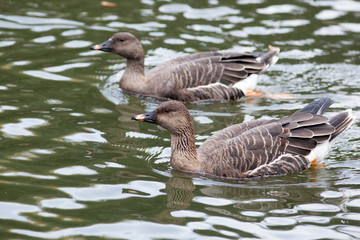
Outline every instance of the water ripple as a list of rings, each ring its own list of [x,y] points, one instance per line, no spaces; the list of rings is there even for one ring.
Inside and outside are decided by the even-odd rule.
[[[73,166],[69,167],[66,167],[54,170],[53,172],[60,175],[94,175],[99,174],[94,170],[90,169],[84,166]]]
[[[296,206],[295,209],[299,211],[324,213],[329,212],[329,213],[338,212],[342,210],[338,207],[338,206],[330,204],[311,203],[307,204],[301,204]]]
[[[13,229],[11,232],[33,237],[47,239],[54,239],[75,236],[83,236],[107,238],[111,238],[118,239],[120,235],[124,239],[161,239],[165,238],[172,239],[193,239],[198,235],[193,232],[189,228],[182,226],[171,224],[166,224],[141,221],[123,221],[121,222],[113,223],[95,224],[90,226],[69,228],[61,230],[56,230],[48,232],[41,232],[19,229]]]
[[[218,6],[220,7],[210,8],[205,8],[201,9],[189,8],[184,12],[184,17],[190,19],[205,19],[210,21],[211,20],[216,20],[220,19],[224,16],[231,15],[235,15],[240,13],[240,10],[235,9],[224,6]]]
[[[0,214],[0,219],[6,219],[24,222],[33,222],[26,217],[22,216],[23,213],[31,213],[40,211],[39,207],[27,204],[16,203],[12,202],[0,202],[0,209],[2,209],[2,214]]]
[[[281,13],[292,14],[301,14],[305,12],[305,8],[300,7],[295,5],[288,4],[284,4],[282,5],[272,5],[268,7],[262,8],[258,8],[256,11],[261,14],[265,14],[268,15]]]
[[[59,18],[52,18],[36,17],[9,15],[0,14],[0,19],[5,19],[0,21],[0,28],[17,29],[31,29],[36,32],[43,32],[48,31],[54,29],[58,29],[75,28],[79,26],[84,26],[84,23],[76,21]]]
[[[115,28],[127,28],[134,29],[140,31],[156,31],[160,29],[161,28],[165,28],[166,26],[166,25],[161,23],[155,22],[150,22],[134,24],[130,24],[121,22],[112,22],[108,24],[108,27]]]
[[[48,176],[43,175],[33,174],[31,174],[27,172],[8,172],[4,173],[1,173],[0,175],[5,176],[18,176],[29,177],[39,179],[56,179],[56,177],[54,176],[46,175]]]
[[[166,194],[160,191],[160,190],[165,188],[165,184],[159,182],[135,180],[127,184],[97,184],[93,186],[89,187],[79,188],[81,187],[63,187],[57,188],[60,190],[68,194],[73,198],[80,201],[98,201],[119,199],[123,199],[133,197],[139,197],[152,198],[161,195]]]
[[[346,12],[333,10],[323,10],[321,11],[315,15],[315,18],[322,20],[332,20],[340,17],[346,14]]]
[[[88,67],[93,64],[92,63],[86,62],[80,62],[76,63],[66,64],[63,65],[50,67],[44,68],[45,71],[52,72],[62,72],[70,69],[79,68],[83,68]]]
[[[42,37],[41,37],[33,39],[34,42],[37,43],[47,43],[55,41],[56,38],[53,36],[44,36]]]
[[[73,80],[71,78],[56,74],[49,73],[45,71],[37,70],[28,70],[23,72],[24,74],[39,78],[48,80],[61,81],[69,81]]]
[[[105,133],[93,128],[83,128],[88,131],[90,132],[80,132],[69,135],[63,137],[64,140],[68,142],[80,143],[89,142],[97,142],[104,143],[108,141],[100,135],[104,134]]]
[[[31,131],[27,129],[32,128],[34,128],[46,125],[48,123],[46,120],[37,118],[21,118],[19,123],[11,123],[3,124],[1,127],[0,131],[1,131],[6,135],[10,137],[27,136],[35,136],[35,134]]]
[[[52,199],[47,199],[41,200],[39,204],[40,204],[41,208],[48,208],[65,209],[69,210],[70,209],[78,209],[85,208],[85,206],[84,204],[76,203],[73,199],[65,198],[54,198]]]

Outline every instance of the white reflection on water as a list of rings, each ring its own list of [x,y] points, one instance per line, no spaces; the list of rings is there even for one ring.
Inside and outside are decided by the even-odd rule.
[[[265,213],[264,212],[254,211],[241,211],[241,215],[252,217],[258,217],[256,218],[263,217],[265,216]]]
[[[214,26],[210,25],[200,24],[194,24],[186,27],[189,29],[191,29],[197,31],[202,31],[216,33],[222,33],[222,29],[219,27]]]
[[[123,239],[194,239],[199,236],[190,229],[184,226],[141,221],[121,221],[123,222],[99,224],[96,224],[84,227],[70,228],[46,232],[40,232],[18,229],[11,230],[11,232],[45,239],[53,239],[62,238],[68,236],[75,236],[79,235],[84,236],[97,236],[103,238],[112,238],[117,239],[120,237]]]
[[[185,12],[191,9],[191,7],[189,5],[185,4],[172,3],[170,4],[165,4],[159,7],[159,11],[163,13],[171,13],[173,14]]]
[[[231,200],[227,199],[219,198],[207,197],[203,197],[197,196],[199,197],[194,197],[192,200],[195,202],[204,204],[212,206],[224,206],[232,204],[236,202],[236,201]]]
[[[83,40],[74,40],[64,43],[64,47],[71,48],[84,48],[89,46],[92,45],[92,42]]]
[[[332,36],[341,35],[345,35],[344,29],[341,27],[336,25],[332,25],[330,26],[322,27],[314,32],[314,35],[323,35]]]
[[[165,39],[164,42],[164,43],[174,45],[182,45],[186,44],[186,41],[182,40],[183,39],[171,38],[167,38],[169,39]]]
[[[293,20],[276,20],[278,21],[270,20],[266,20],[260,21],[263,23],[268,26],[275,27],[294,27],[301,26],[305,25],[310,24],[310,21],[305,19],[295,19]]]
[[[160,182],[150,181],[135,180],[126,184],[97,184],[93,186],[89,187],[63,187],[57,188],[60,190],[68,194],[73,198],[80,201],[99,201],[108,200],[123,199],[133,197],[137,197],[152,198],[161,195],[166,194],[159,190],[165,189],[165,184]],[[125,192],[130,189],[132,191]]]
[[[302,14],[305,10],[306,9],[295,5],[288,4],[284,4],[282,5],[272,5],[268,7],[262,8],[258,8],[256,11],[261,14],[265,14],[268,15],[281,13],[294,14]]]
[[[195,211],[187,210],[179,210],[177,211],[173,211],[171,212],[171,216],[181,218],[189,217],[192,218],[204,218],[204,219],[208,216],[204,213]]]
[[[29,149],[31,150],[20,151],[22,152],[17,152],[13,155],[9,156],[9,158],[19,160],[29,160],[41,157],[41,155],[48,154],[54,154],[55,152],[55,151],[48,149]]]
[[[155,139],[159,137],[154,135],[142,133],[130,131],[128,133],[127,131],[125,135],[126,137],[135,138],[151,139]]]
[[[111,28],[127,28],[134,29],[140,31],[156,31],[160,29],[158,28],[165,28],[166,26],[166,25],[161,23],[155,22],[148,22],[135,24],[131,24],[122,22],[112,22],[107,25],[107,26]]]
[[[341,35],[345,35],[345,32],[352,32],[359,33],[360,31],[360,24],[356,23],[339,23],[341,24],[322,27],[314,32],[315,35],[325,35],[332,36]]]
[[[67,198],[55,198],[51,199],[47,199],[40,201],[40,206],[43,208],[49,208],[66,209],[80,209],[85,207],[85,205],[84,204],[76,203],[75,200]]]
[[[126,166],[124,165],[113,162],[106,162],[103,164],[95,164],[93,165],[99,168],[108,168],[106,167],[113,168],[126,168]]]
[[[54,170],[53,172],[60,175],[94,175],[99,174],[94,170],[90,169],[84,166],[73,166],[69,167],[66,167]]]
[[[46,176],[46,175],[31,174],[27,172],[7,172],[5,173],[1,173],[0,175],[3,176],[19,176],[35,178],[40,179],[56,179],[57,177],[49,175]]]
[[[350,0],[344,0],[330,1],[328,0],[322,1],[306,0],[307,3],[313,6],[327,6],[331,7],[335,10],[345,11],[349,11],[349,12],[353,11],[355,12],[360,11],[360,3],[356,1]]]
[[[33,128],[43,126],[49,123],[45,120],[37,118],[22,118],[19,123],[11,123],[3,124],[1,127],[0,131],[1,131],[6,135],[10,137],[27,136],[34,136],[35,134],[29,130],[27,129],[29,128]]]
[[[36,17],[24,16],[12,15],[8,15],[0,14],[0,19],[5,19],[0,21],[0,28],[11,29],[31,29],[35,32],[41,32],[48,31],[52,29],[60,29],[73,28],[84,25],[84,23],[76,21],[63,19],[59,18],[52,18]]]
[[[0,41],[0,47],[7,47],[15,44],[16,42],[17,41],[9,40],[7,41]]]
[[[320,216],[312,216],[304,215],[300,215],[298,216],[294,216],[294,218],[298,221],[296,222],[303,223],[321,224],[329,224],[331,220],[331,218],[330,217]]]
[[[295,206],[295,210],[296,209],[299,211],[307,212],[322,213],[331,213],[340,212],[341,210],[338,206],[331,204],[312,203],[307,203],[309,204],[302,204]]]
[[[40,211],[40,208],[36,206],[27,204],[16,203],[12,202],[0,202],[0,208],[1,210],[0,219],[6,219],[24,222],[33,222],[26,217],[20,215],[23,213],[29,213],[36,212]]]
[[[80,63],[75,63],[67,64],[56,66],[44,68],[45,71],[52,72],[62,72],[70,69],[79,68],[83,68],[88,67],[93,63],[85,62],[78,62]]]
[[[324,239],[350,239],[349,235],[337,232],[336,230],[329,228],[325,228],[320,226],[308,225],[299,225],[289,230],[282,230],[270,229],[257,223],[244,222],[228,217],[210,216],[204,222],[214,226],[223,226],[232,229],[236,229],[237,231],[241,231],[252,234],[252,235],[262,239],[270,239],[268,240],[277,239],[293,239],[295,235],[297,239],[301,239],[305,240],[310,239],[316,239],[320,236]],[[288,222],[293,222],[293,219]],[[319,232],[319,235],[315,234]]]
[[[323,54],[323,50],[319,49],[314,49],[305,51],[297,49],[295,49],[288,51],[284,51],[280,53],[280,57],[286,59],[284,58],[295,59],[308,59],[312,58],[316,56],[319,56]]]
[[[69,81],[73,80],[71,78],[56,74],[45,72],[47,71],[33,70],[29,70],[27,71],[23,71],[24,74],[39,78],[48,80],[61,81]]]
[[[321,11],[315,15],[315,18],[322,20],[330,20],[338,18],[346,14],[347,13],[342,11],[330,10],[326,9]]]
[[[79,132],[74,134],[68,135],[63,137],[64,140],[68,142],[73,142],[77,143],[84,142],[97,142],[104,143],[108,141],[100,135],[104,134],[105,133],[93,128],[83,128],[86,130],[90,132],[91,133],[85,132]]]
[[[34,42],[37,43],[47,43],[55,41],[57,39],[53,36],[44,36],[42,37],[41,37],[33,39]]]
[[[0,113],[7,110],[17,110],[20,108],[12,106],[3,105],[1,106],[0,107]]]
[[[271,227],[278,226],[276,227],[285,226],[294,226],[297,222],[296,220],[291,218],[285,217],[266,217],[261,223],[267,226]]]
[[[345,219],[343,220],[348,220],[359,221],[360,223],[360,213],[340,213],[336,215],[336,218]]]
[[[73,36],[80,35],[85,33],[85,31],[81,29],[77,29],[73,30],[68,30],[61,33],[62,36],[68,36],[66,37],[70,36]]]
[[[215,43],[219,44],[224,42],[224,40],[223,39],[210,36],[195,36],[188,34],[180,34],[180,37],[185,38],[183,39],[194,40],[205,42]]]
[[[250,27],[244,27],[243,30],[246,33],[250,35],[266,35],[281,34],[285,34],[293,31],[295,29],[291,28],[267,28],[260,26],[252,26]]]
[[[359,210],[360,210],[360,199],[352,199],[350,200],[346,202],[345,201],[345,206],[348,207],[355,208]]]
[[[40,24],[60,24],[69,25],[82,26],[85,24],[83,23],[78,21],[70,20],[59,18],[50,18],[34,17],[26,16],[8,15],[0,14],[0,18],[3,19],[19,23],[20,24],[26,24],[24,25],[33,24],[33,25]]]
[[[184,13],[184,17],[190,19],[201,19],[212,20],[221,19],[221,17],[228,15],[236,15],[240,13],[240,10],[235,9],[224,6],[218,6],[220,7],[208,8],[197,9],[193,8],[188,8]]]

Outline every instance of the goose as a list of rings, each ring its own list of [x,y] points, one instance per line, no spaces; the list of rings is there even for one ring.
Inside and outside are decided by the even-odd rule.
[[[201,52],[178,57],[157,66],[149,71],[145,75],[144,68],[144,59],[145,55],[144,50],[140,42],[133,34],[126,32],[121,32],[114,35],[108,40],[100,44],[92,46],[90,50],[100,50],[106,52],[111,52],[121,56],[127,59],[126,67],[125,71],[120,80],[120,88],[127,92],[164,99],[172,99],[184,102],[191,102],[203,100],[223,100],[227,101],[240,99],[240,98],[249,94],[253,94],[257,81],[257,76],[265,71],[279,60],[277,56],[280,50],[278,47],[269,46],[269,52],[263,53],[215,52]]]
[[[317,164],[322,163],[334,140],[353,123],[354,119],[350,109],[339,113],[331,118],[323,116],[324,111],[334,102],[329,98],[322,98],[309,104],[287,117],[280,119],[262,119],[236,124],[219,131],[210,137],[196,150],[194,132],[190,115],[183,103],[174,100],[161,103],[153,112],[133,116],[132,120],[154,123],[168,130],[171,136],[171,157],[170,164],[172,168],[185,172],[216,176],[217,177],[235,179],[246,179],[299,173]]]

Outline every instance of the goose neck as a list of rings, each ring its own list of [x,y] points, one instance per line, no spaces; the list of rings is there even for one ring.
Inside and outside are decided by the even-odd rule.
[[[171,136],[171,166],[176,169],[187,172],[198,172],[200,168],[200,162],[198,158],[196,149],[195,140],[193,129],[192,130],[187,129],[189,128],[185,128],[181,133],[173,134]]]
[[[140,89],[146,89],[147,78],[146,77],[144,70],[144,60],[142,59],[128,59],[127,62],[125,71],[120,81],[120,87],[125,90],[128,91],[135,92],[139,92]]]

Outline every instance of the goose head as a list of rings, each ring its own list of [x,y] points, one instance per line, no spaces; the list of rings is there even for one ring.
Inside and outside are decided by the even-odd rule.
[[[133,116],[131,120],[142,121],[152,123],[154,123],[164,128],[169,131],[172,135],[193,134],[193,128],[191,118],[189,113],[185,105],[178,101],[168,101],[160,104],[154,111],[147,113]]]
[[[111,52],[119,55],[127,59],[133,60],[142,59],[144,58],[144,51],[142,46],[140,42],[133,34],[126,32],[121,32],[114,35],[108,40],[100,44],[92,46],[90,49],[93,50],[98,50],[106,52]]]

